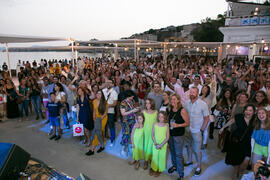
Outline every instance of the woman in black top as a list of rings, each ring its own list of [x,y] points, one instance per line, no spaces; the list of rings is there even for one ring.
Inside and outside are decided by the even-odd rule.
[[[251,156],[251,137],[254,127],[255,110],[255,106],[251,104],[249,104],[245,106],[243,114],[238,114],[226,124],[223,126],[226,127],[230,126],[231,135],[230,136],[230,142],[227,149],[226,150],[226,154],[225,163],[234,166],[234,172],[233,179],[237,179],[241,173],[245,170],[247,166]],[[222,130],[221,128],[220,132],[221,134]]]
[[[9,78],[8,80],[7,78],[6,83],[4,87],[4,90],[7,95],[7,106],[6,104],[7,110],[7,118],[15,118],[19,117],[19,110],[17,102],[16,103],[17,95],[18,93],[14,84]]]
[[[170,97],[171,92],[169,91],[165,91],[165,93],[164,91],[162,95],[163,99],[162,104],[159,110],[160,111],[166,111],[166,113],[169,105]]]
[[[168,173],[172,173],[177,170],[177,171],[179,175],[179,179],[182,180],[184,176],[184,168],[183,161],[184,163],[183,155],[184,139],[185,127],[189,126],[190,123],[188,114],[184,108],[182,107],[181,102],[180,96],[176,94],[172,94],[170,98],[170,106],[168,111],[169,117],[170,129],[170,133],[169,146],[171,154],[171,158],[173,166],[168,169]]]

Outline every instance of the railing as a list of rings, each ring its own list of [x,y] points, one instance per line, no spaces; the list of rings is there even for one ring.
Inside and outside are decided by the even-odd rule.
[[[232,17],[226,18],[225,22],[225,26],[248,26],[265,25],[270,25],[270,16],[251,16],[249,17],[234,17],[236,18]]]

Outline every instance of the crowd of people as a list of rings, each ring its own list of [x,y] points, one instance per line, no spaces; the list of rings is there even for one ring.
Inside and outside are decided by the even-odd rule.
[[[17,73],[19,85],[15,85],[5,69],[0,73],[0,115],[3,122],[7,118],[18,118],[20,122],[29,120],[29,114],[35,111],[36,119],[46,119],[51,127],[49,139],[60,140],[64,128],[70,128],[73,122],[83,124],[84,130],[84,143],[90,150],[85,154],[89,156],[94,155],[97,146],[97,153],[101,153],[105,148],[105,144],[113,148],[117,134],[115,126],[118,122],[121,126],[121,155],[127,156],[132,154],[133,160],[128,163],[138,170],[143,159],[143,169],[149,169],[149,175],[157,177],[167,169],[169,173],[177,172],[180,180],[184,178],[184,167],[194,164],[194,175],[199,176],[202,172],[202,150],[207,148],[208,139],[218,138],[217,146],[222,152],[226,153],[225,162],[234,167],[233,179],[239,179],[250,164],[252,169],[259,159],[269,164],[270,158],[270,121],[269,116],[270,104],[270,64],[264,61],[258,61],[254,64],[240,60],[223,59],[220,63],[215,57],[190,57],[186,56],[179,59],[175,57],[165,60],[160,57],[149,58],[109,60],[105,58],[93,58],[83,57],[76,60],[48,60],[42,59],[39,66],[35,61],[32,65],[28,62],[24,63],[18,62]],[[168,149],[171,155],[172,167],[167,167],[167,153]],[[187,148],[187,157],[183,156],[183,149]],[[218,133],[214,133],[214,129],[219,129]],[[192,155],[196,155],[193,163]]]

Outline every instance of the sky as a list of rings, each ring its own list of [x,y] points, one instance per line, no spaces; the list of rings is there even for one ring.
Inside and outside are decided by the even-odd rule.
[[[207,17],[215,18],[217,15],[225,12],[227,8],[227,4],[225,0],[137,0],[47,0],[0,0],[0,33],[5,34],[28,35],[35,36],[56,37],[67,38],[71,37],[77,40],[89,40],[95,38],[101,40],[106,40],[119,39],[123,37],[128,37],[136,33],[140,33],[151,29],[157,29],[173,25],[175,26],[199,22]]]

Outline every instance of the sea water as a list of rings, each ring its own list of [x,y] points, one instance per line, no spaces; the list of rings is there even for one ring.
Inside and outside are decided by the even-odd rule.
[[[60,60],[65,59],[69,60],[75,58],[75,52],[73,55],[72,52],[61,52],[51,51],[49,52],[9,52],[10,62],[11,69],[16,69],[17,64],[18,60],[21,60],[21,62],[26,61],[24,62],[29,61],[31,64],[34,60],[38,63],[40,63],[41,59],[45,59],[48,61],[54,59]],[[0,69],[1,69],[4,62],[8,63],[7,53],[5,52],[0,52]],[[78,53],[78,56],[83,57],[83,56],[90,57],[100,57],[103,55],[100,53]]]

